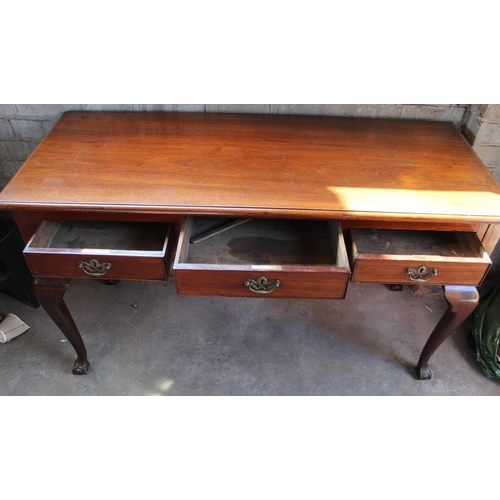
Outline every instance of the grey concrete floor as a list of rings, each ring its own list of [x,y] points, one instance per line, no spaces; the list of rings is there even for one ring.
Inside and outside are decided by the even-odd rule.
[[[409,286],[402,292],[393,292],[386,286],[354,284],[350,286],[346,300],[292,300],[261,298],[182,297],[177,294],[172,278],[168,283],[121,282],[116,286],[105,286],[101,282],[74,280],[66,296],[66,301],[80,329],[88,350],[91,368],[87,376],[71,375],[71,367],[76,356],[71,346],[43,310],[29,307],[5,295],[0,295],[0,314],[14,313],[30,325],[30,329],[9,343],[0,344],[0,395],[500,395],[500,381],[489,379],[484,375],[466,341],[466,327],[462,326],[440,347],[431,360],[432,381],[420,381],[415,378],[414,368],[425,341],[446,308],[446,303],[441,291],[417,294]]]

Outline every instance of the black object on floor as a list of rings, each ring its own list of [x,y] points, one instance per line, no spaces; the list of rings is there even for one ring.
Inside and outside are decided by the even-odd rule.
[[[0,220],[0,292],[8,295],[32,307],[36,308],[40,305],[32,293],[32,283],[33,279],[23,255],[24,243],[15,223],[7,220]]]

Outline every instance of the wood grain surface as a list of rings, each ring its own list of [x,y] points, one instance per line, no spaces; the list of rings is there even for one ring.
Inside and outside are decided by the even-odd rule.
[[[178,214],[225,215],[239,217],[283,217],[398,220],[500,222],[500,187],[452,123],[435,122],[303,116],[181,113],[121,113],[71,112],[65,114],[0,195],[0,209],[120,211]]]

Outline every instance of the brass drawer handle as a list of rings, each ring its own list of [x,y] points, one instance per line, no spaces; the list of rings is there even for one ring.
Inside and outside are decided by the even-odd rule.
[[[280,280],[268,280],[264,277],[261,277],[256,280],[248,279],[244,279],[244,285],[248,287],[252,292],[262,294],[267,294],[273,292],[276,288],[280,286]]]
[[[111,267],[111,263],[99,263],[96,259],[92,259],[88,262],[80,261],[78,263],[78,267],[82,269],[87,274],[94,276],[101,276],[105,274]]]
[[[410,280],[418,282],[425,282],[431,279],[432,277],[437,275],[437,269],[433,268],[434,269],[428,269],[422,265],[416,269],[412,268],[408,268],[406,271],[410,279]]]

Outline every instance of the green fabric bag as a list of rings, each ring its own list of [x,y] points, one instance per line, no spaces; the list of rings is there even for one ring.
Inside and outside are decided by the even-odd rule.
[[[484,291],[481,295],[478,306],[469,318],[469,327],[468,342],[470,346],[476,354],[477,359],[483,371],[487,377],[500,379],[500,362],[498,358],[498,349],[500,337],[500,285],[497,285]]]

